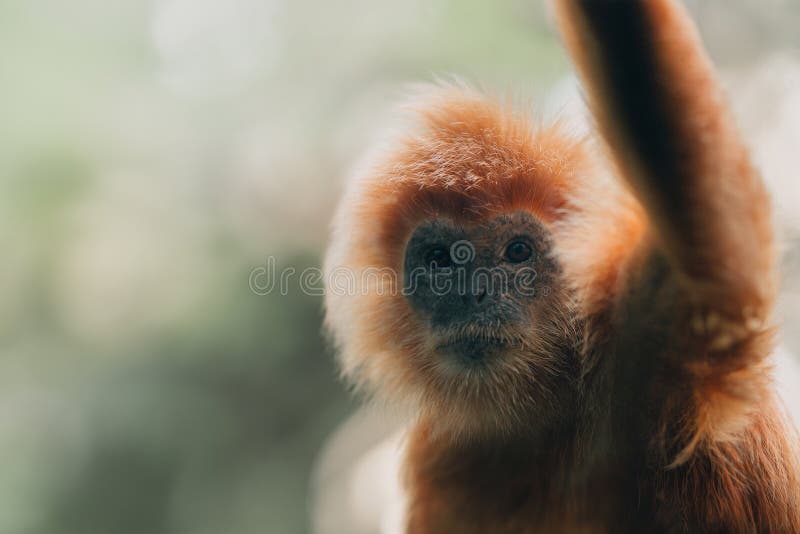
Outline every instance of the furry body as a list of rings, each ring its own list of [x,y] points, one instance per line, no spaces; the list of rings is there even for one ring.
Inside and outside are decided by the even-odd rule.
[[[418,129],[402,138],[350,187],[338,216],[327,268],[363,273],[378,268],[403,272],[408,242],[418,225],[435,217],[472,236],[501,217],[520,212],[533,215],[543,228],[536,236],[548,291],[516,307],[528,323],[461,328],[471,335],[503,339],[504,357],[476,367],[444,365],[437,331],[400,291],[396,276],[356,277],[356,291],[327,297],[327,321],[340,350],[344,373],[375,396],[410,407],[418,417],[409,439],[405,471],[409,494],[408,531],[412,533],[621,532],[800,532],[800,476],[795,436],[778,406],[770,381],[771,315],[776,290],[769,199],[741,141],[694,28],[682,8],[671,0],[558,0],[557,5],[561,30],[582,74],[607,157],[556,125],[540,126],[468,90],[445,88],[417,105]]]

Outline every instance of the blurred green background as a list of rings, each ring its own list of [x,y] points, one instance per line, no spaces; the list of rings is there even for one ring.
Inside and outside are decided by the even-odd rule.
[[[350,166],[390,117],[391,105],[403,96],[408,84],[452,73],[494,90],[541,97],[570,85],[569,66],[540,0],[412,0],[401,2],[358,0],[3,0],[0,9],[0,533],[102,534],[300,533],[309,530],[309,490],[312,465],[326,438],[355,409],[320,335],[321,299],[292,288],[288,295],[258,295],[249,290],[249,275],[272,255],[280,266],[319,266],[336,197]],[[798,38],[800,1],[712,0],[690,2],[714,56],[727,74],[742,121],[758,140],[757,155],[768,160],[775,187],[792,182],[779,203],[789,241],[796,235],[791,217],[800,203],[793,180],[797,157],[786,136],[800,133]],[[800,301],[787,298],[787,311]]]

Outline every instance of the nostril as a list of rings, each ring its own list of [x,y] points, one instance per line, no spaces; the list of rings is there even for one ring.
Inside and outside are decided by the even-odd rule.
[[[487,296],[487,292],[486,288],[481,288],[477,293],[475,297],[478,304],[480,304],[484,301],[486,296]]]

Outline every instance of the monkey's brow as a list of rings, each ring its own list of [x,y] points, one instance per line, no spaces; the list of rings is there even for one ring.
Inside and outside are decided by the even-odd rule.
[[[419,224],[419,228],[429,228],[433,230],[442,230],[446,231],[461,230],[469,230],[475,228],[492,229],[504,226],[533,224],[539,228],[542,224],[536,216],[526,211],[522,210],[508,213],[504,213],[488,218],[476,221],[470,218],[466,218],[464,222],[448,216],[435,216],[425,219]]]

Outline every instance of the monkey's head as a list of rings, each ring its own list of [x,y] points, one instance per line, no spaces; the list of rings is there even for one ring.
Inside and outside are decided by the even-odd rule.
[[[381,399],[406,401],[443,431],[458,434],[516,429],[555,421],[569,405],[578,370],[576,343],[578,339],[570,270],[558,252],[559,241],[575,234],[575,215],[583,209],[576,201],[589,165],[584,145],[559,127],[534,127],[527,119],[474,94],[444,89],[417,109],[418,129],[397,142],[350,185],[335,222],[332,244],[326,260],[326,322],[339,349],[344,374]]]

